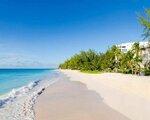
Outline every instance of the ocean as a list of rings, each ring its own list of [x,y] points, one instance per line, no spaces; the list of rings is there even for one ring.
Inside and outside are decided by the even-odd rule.
[[[42,94],[45,89],[51,85],[59,80],[63,79],[63,75],[57,70],[53,69],[0,69],[0,120],[34,120],[35,116],[33,107],[37,98]]]
[[[30,83],[40,80],[44,79],[44,78],[49,76],[53,73],[54,69],[0,69],[0,95],[2,95],[9,92],[14,89],[17,89],[24,86],[28,85]]]

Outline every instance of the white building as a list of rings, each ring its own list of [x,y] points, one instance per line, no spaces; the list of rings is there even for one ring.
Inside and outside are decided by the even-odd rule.
[[[142,58],[143,64],[148,63],[146,62],[150,62],[150,42],[146,41],[142,41],[144,42],[139,42],[140,47],[141,49],[141,53],[140,51]],[[130,50],[131,50],[133,45],[135,42],[132,42],[128,43],[124,43],[117,45],[117,46],[121,51],[125,53]]]
[[[127,51],[131,50],[133,45],[135,42],[131,42],[127,43],[123,43],[116,46],[121,50],[121,51],[126,53]],[[147,41],[143,42],[139,42],[141,48],[146,48],[148,46],[149,42]]]

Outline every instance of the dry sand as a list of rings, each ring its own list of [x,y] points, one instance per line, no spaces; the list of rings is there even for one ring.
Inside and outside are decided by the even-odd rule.
[[[66,70],[61,70],[61,72],[65,74],[68,78],[63,78],[63,80],[57,82],[51,86],[47,88],[45,92],[39,97],[37,102],[35,106],[35,114],[37,120],[125,120],[149,120],[150,118],[150,77],[146,77],[142,76],[142,77],[130,75],[118,74],[114,73],[94,74],[90,74],[82,73],[78,71]]]
[[[94,91],[88,90],[86,86],[83,84],[79,82],[72,82],[68,80],[60,80],[52,85],[48,88],[46,90],[38,99],[38,100],[35,106],[35,112],[36,120],[130,120],[126,117],[122,115],[118,112],[114,110],[107,105],[103,103],[103,99],[101,98],[99,94],[98,94]]]
[[[124,75],[126,74],[112,73],[94,74],[90,74],[82,73],[78,71],[66,70],[60,70],[65,74],[73,81],[79,81],[85,84],[89,90],[93,90],[97,92],[103,99],[103,102],[132,120],[150,120],[150,77],[146,76]]]

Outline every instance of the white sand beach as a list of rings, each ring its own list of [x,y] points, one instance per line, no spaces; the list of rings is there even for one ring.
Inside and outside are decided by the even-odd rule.
[[[78,71],[68,70],[61,70],[61,72],[65,74],[68,79],[62,80],[57,82],[51,86],[47,88],[43,94],[39,97],[35,105],[35,114],[36,120],[49,120],[47,119],[56,120],[95,120],[125,120],[123,119],[130,120],[150,120],[150,77],[142,76],[126,75],[124,74],[112,73],[92,74],[82,73]]]
[[[35,105],[35,119],[38,120],[113,120],[129,120],[128,118],[121,114],[104,103],[102,98],[95,91],[89,90],[87,89],[86,85],[80,82],[74,81],[70,81],[65,77],[61,80],[60,80],[53,84],[45,90],[43,94],[39,96]]]
[[[85,84],[89,90],[93,90],[97,92],[102,98],[104,103],[121,113],[132,120],[146,120],[150,119],[150,77],[144,76],[127,75],[123,74],[115,73],[110,73],[94,74],[90,74],[82,73],[78,71],[68,70],[60,70],[69,77],[71,81],[79,81]]]

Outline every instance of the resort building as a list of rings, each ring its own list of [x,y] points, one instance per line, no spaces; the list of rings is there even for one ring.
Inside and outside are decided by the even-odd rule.
[[[140,51],[142,58],[143,64],[148,63],[146,62],[150,62],[150,42],[146,41],[142,41],[144,42],[139,42],[140,47],[141,49],[141,53]],[[131,50],[134,43],[135,42],[132,42],[128,43],[123,43],[116,46],[121,50],[121,51],[125,53],[130,50]]]

